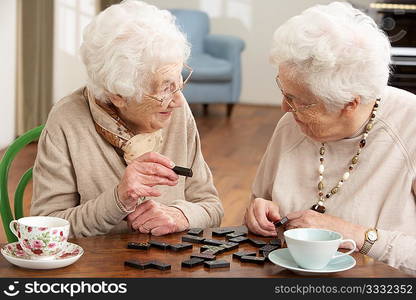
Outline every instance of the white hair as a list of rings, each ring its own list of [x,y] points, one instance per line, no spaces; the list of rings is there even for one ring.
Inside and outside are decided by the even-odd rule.
[[[272,63],[278,67],[283,64],[288,67],[291,78],[297,79],[306,84],[314,95],[321,99],[329,111],[338,110],[359,95],[363,104],[380,97],[387,83],[390,71],[390,50],[391,46],[387,36],[379,29],[373,19],[347,3],[335,2],[328,5],[316,5],[306,10],[299,15],[291,18],[276,30],[274,34],[270,58]]]
[[[92,92],[96,98],[102,101],[106,101],[106,93],[117,94],[127,99],[134,99],[139,102],[144,94],[150,86],[150,81],[157,69],[164,65],[174,63],[184,63],[190,55],[190,46],[185,36],[175,24],[175,17],[166,10],[161,10],[154,6],[140,1],[124,1],[119,4],[111,6],[97,15],[83,31],[83,42],[80,50],[82,59],[86,67],[88,78],[87,86]]]

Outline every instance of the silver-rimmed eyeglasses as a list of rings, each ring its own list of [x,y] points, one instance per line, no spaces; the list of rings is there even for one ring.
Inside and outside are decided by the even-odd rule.
[[[293,99],[294,101],[294,97],[288,95],[284,92],[280,82],[279,80],[279,76],[277,75],[275,79],[277,85],[281,92],[283,96],[283,99],[285,102],[289,107],[289,112],[301,112],[306,110],[316,105],[317,105],[317,103],[313,103],[305,105],[295,105]]]
[[[159,102],[160,102],[162,107],[167,108],[172,100],[173,100],[176,94],[177,93],[183,90],[186,84],[189,80],[193,72],[192,68],[185,64],[183,64],[185,70],[186,68],[186,72],[188,72],[186,79],[182,82],[181,86],[165,95],[161,97],[154,96],[149,94],[144,94],[144,96],[148,97]]]

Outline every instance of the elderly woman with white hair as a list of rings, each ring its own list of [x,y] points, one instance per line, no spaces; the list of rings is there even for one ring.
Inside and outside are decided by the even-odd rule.
[[[340,232],[344,237],[355,241],[358,251],[416,276],[416,204],[415,199],[416,177],[416,96],[403,90],[387,86],[390,60],[390,43],[384,33],[379,30],[372,19],[348,4],[336,2],[328,5],[315,6],[290,19],[275,31],[270,58],[278,69],[276,82],[283,95],[283,110],[287,112],[278,123],[258,170],[252,189],[252,199],[245,215],[245,222],[252,232],[266,236],[276,235],[274,223],[287,216],[286,229],[301,227],[322,228]]]
[[[201,152],[200,141],[195,121],[182,93],[186,80],[181,75],[184,67],[188,79],[192,72],[185,64],[190,52],[190,47],[184,35],[176,26],[174,17],[168,12],[139,1],[125,1],[120,4],[111,6],[94,18],[84,31],[81,55],[88,74],[88,84],[59,101],[53,108],[39,141],[38,152],[34,168],[34,185],[31,214],[63,217],[71,222],[71,236],[89,236],[133,231],[161,235],[182,231],[191,227],[208,227],[219,226],[224,211],[214,186],[212,176]],[[175,165],[193,169],[193,177],[179,176],[172,170]]]

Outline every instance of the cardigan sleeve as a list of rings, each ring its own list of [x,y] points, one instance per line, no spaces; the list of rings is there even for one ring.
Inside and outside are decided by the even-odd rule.
[[[386,263],[416,277],[416,237],[402,233],[403,232],[384,230],[378,229],[378,239],[369,251],[368,255],[376,259]]]
[[[66,142],[64,132],[56,130],[52,135],[46,127],[43,131],[38,143],[38,151],[33,170],[33,194],[30,215],[54,216],[66,219],[70,222],[70,237],[78,237],[98,235],[107,233],[115,226],[119,224],[128,213],[123,210],[117,203],[117,195],[116,186],[111,186],[95,198],[80,204],[80,196],[77,190],[75,174]]]
[[[371,248],[368,255],[378,260],[382,261],[411,275],[416,276],[416,236],[403,233],[399,231],[395,231],[383,229],[378,229],[378,239]],[[413,181],[412,187],[413,195],[416,195],[416,181]]]
[[[204,228],[211,227],[215,227],[220,225],[224,212],[222,204],[219,199],[217,191],[214,185],[213,178],[210,170],[204,159],[201,149],[201,144],[195,121],[191,114],[189,114],[187,125],[187,129],[188,165],[192,166],[193,176],[186,179],[185,186],[185,199],[178,199],[172,202],[169,206],[175,207],[181,210],[187,218],[191,228],[196,227]]]

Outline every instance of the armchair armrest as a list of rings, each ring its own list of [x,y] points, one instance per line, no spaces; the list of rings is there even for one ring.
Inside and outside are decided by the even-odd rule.
[[[237,37],[225,35],[207,35],[204,41],[204,48],[205,52],[213,56],[231,61],[236,58],[239,58],[240,54],[245,48],[245,44],[243,40]]]

